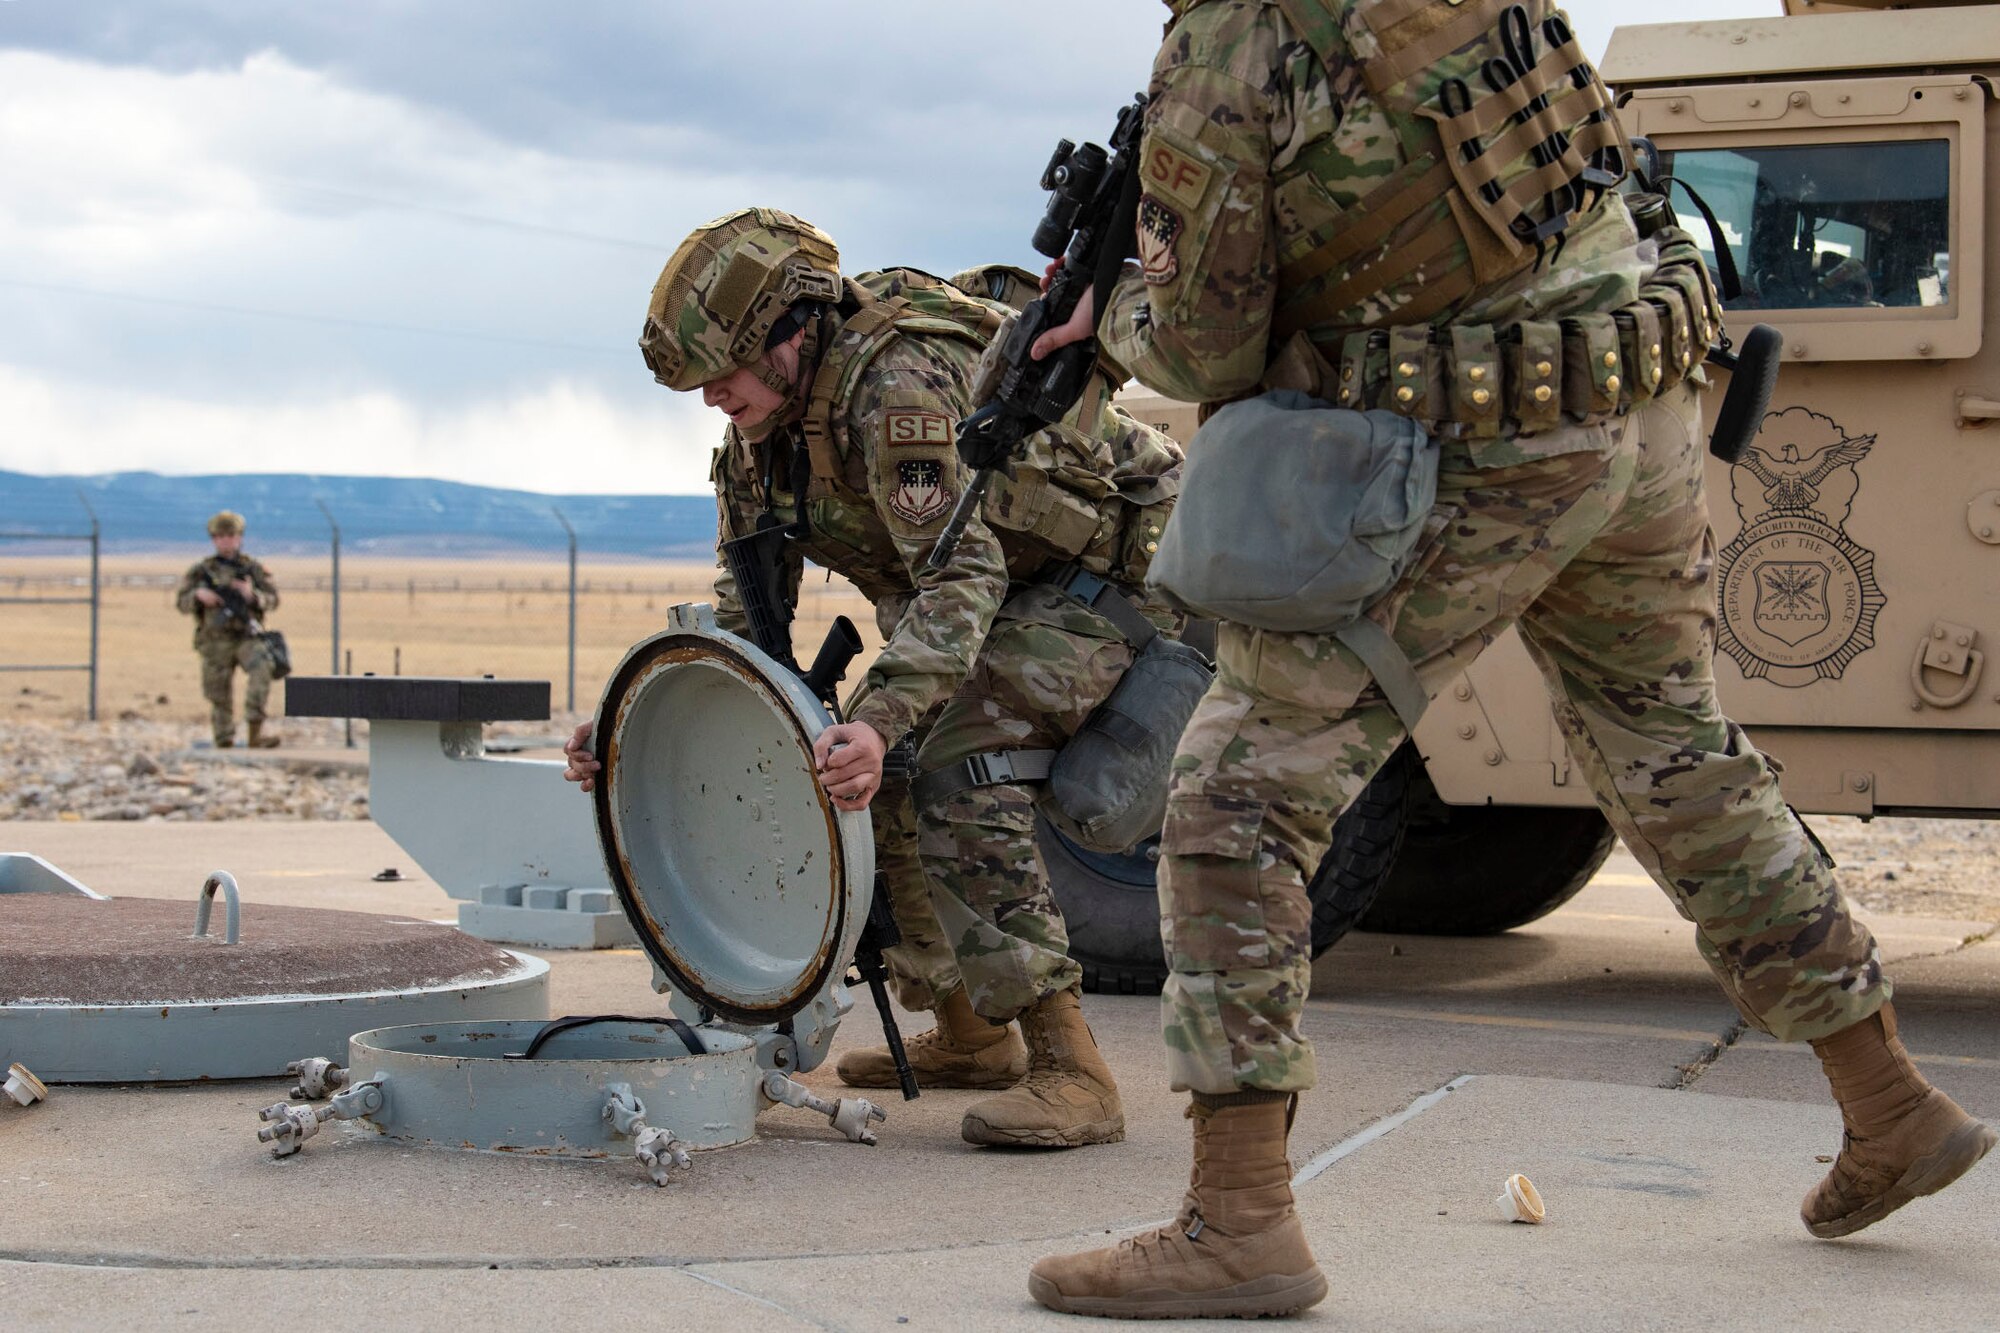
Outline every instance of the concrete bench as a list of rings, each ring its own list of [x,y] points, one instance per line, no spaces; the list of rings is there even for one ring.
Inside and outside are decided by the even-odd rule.
[[[562,778],[562,762],[497,757],[486,752],[482,727],[489,721],[548,721],[552,686],[545,681],[476,678],[291,676],[285,684],[286,716],[368,719],[371,816],[449,895],[463,899],[458,926],[469,934],[493,941],[558,948],[605,948],[636,942],[602,863],[590,801]]]

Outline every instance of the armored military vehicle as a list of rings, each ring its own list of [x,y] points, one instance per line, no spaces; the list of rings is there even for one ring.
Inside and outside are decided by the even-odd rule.
[[[1785,793],[1802,814],[2000,816],[2000,669],[1986,671],[2000,615],[2000,347],[1986,344],[2000,313],[1986,308],[1985,271],[2000,242],[1990,203],[2000,173],[2000,4],[1913,5],[1899,10],[1787,0],[1785,17],[1619,28],[1602,63],[1628,133],[1652,139],[1669,173],[1705,201],[1742,277],[1730,327],[1770,324],[1783,335],[1782,369],[1760,434],[1735,466],[1711,460],[1707,484],[1715,540],[1718,680],[1725,709],[1784,767]],[[1316,946],[1350,927],[1420,933],[1497,933],[1547,914],[1577,892],[1609,853],[1613,837],[1572,765],[1526,651],[1511,633],[1440,694],[1415,736],[1342,821],[1314,888]],[[1155,910],[1144,857],[1086,860],[1055,851],[1057,879],[1097,986],[1134,989],[1156,982],[1161,965],[1137,918]],[[1194,410],[1139,394],[1126,409],[1188,440]],[[1710,229],[1684,190],[1672,194],[1683,225],[1714,255]]]

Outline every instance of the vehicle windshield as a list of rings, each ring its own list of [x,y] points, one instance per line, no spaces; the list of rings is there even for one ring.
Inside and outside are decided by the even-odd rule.
[[[1724,304],[1731,310],[1842,307],[1942,307],[1950,304],[1949,203],[1949,143],[1942,139],[1679,151],[1667,158],[1668,173],[1700,195],[1717,215],[1743,280],[1742,295]],[[1709,228],[1682,190],[1672,196],[1681,226],[1691,232],[1715,268]]]

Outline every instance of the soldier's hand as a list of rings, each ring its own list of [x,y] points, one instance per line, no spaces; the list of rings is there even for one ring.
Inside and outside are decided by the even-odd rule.
[[[593,791],[595,784],[595,776],[602,767],[591,751],[592,723],[587,722],[578,726],[563,748],[567,764],[563,777],[567,781],[579,783],[583,792]]]
[[[200,605],[213,608],[220,605],[222,600],[219,594],[204,585],[193,590],[194,598]]]
[[[249,579],[238,579],[233,581],[232,586],[243,598],[254,603],[257,593],[254,585]]]
[[[1096,323],[1095,312],[1095,290],[1087,288],[1067,322],[1042,334],[1031,347],[1031,358],[1040,361],[1065,346],[1076,343],[1094,335]]]
[[[884,738],[866,723],[853,722],[835,725],[822,732],[815,742],[814,757],[821,783],[838,808],[845,811],[858,811],[866,808],[881,785],[886,744]]]

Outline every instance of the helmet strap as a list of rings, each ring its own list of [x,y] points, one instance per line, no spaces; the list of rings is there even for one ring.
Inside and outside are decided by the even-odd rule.
[[[773,391],[784,395],[784,401],[763,421],[748,429],[737,428],[746,441],[756,444],[767,439],[778,430],[802,419],[810,395],[819,357],[821,318],[808,318],[803,327],[804,336],[799,346],[796,381],[787,381],[769,362],[761,358],[752,368],[755,377]]]

